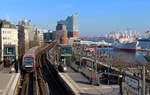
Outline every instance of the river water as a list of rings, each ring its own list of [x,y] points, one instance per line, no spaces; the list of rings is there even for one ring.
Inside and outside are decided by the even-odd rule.
[[[121,56],[119,57],[123,60],[129,61],[127,62],[139,63],[146,64],[147,62],[145,58],[144,59],[144,55],[148,52],[142,51],[136,51],[136,53],[128,52],[121,51],[117,50],[115,50],[112,48],[98,48],[103,54],[103,52],[110,53],[111,56]],[[139,41],[139,46],[142,47],[150,49],[150,41]],[[101,40],[97,40],[91,39],[93,40],[85,40],[88,41],[95,41],[93,42],[103,41]],[[108,40],[108,39],[104,41],[111,43],[114,41],[112,40]]]

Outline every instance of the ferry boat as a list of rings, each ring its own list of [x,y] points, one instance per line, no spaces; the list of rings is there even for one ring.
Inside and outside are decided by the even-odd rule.
[[[117,41],[114,42],[113,47],[113,48],[117,50],[121,50],[131,52],[136,52],[137,47],[139,43],[139,42],[134,39],[134,38],[127,36],[120,36],[118,40],[117,38]]]

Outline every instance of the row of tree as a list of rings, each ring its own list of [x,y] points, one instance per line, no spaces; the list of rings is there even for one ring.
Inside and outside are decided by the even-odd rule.
[[[35,46],[39,46],[39,44],[40,46],[39,41],[33,40],[35,41],[29,41],[28,43],[22,42],[19,43],[18,48],[18,56],[23,56],[25,53],[27,51],[31,48]]]

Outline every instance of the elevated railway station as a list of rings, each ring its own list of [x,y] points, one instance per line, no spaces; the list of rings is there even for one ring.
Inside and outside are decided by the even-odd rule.
[[[71,46],[61,46],[59,45],[55,42],[50,42],[52,43],[48,43],[45,47],[34,47],[29,50],[23,57],[21,62],[22,62],[20,73],[14,73],[16,72],[8,73],[10,72],[10,68],[5,69],[1,69],[0,74],[0,79],[3,81],[0,81],[0,85],[2,85],[0,89],[0,95],[88,95],[116,95],[126,93],[129,91],[135,93],[140,93],[144,90],[141,88],[143,83],[142,79],[142,75],[141,77],[136,76],[132,73],[127,71],[123,73],[123,70],[121,73],[120,68],[118,68],[105,63],[108,63],[94,58],[97,58],[97,56],[93,57],[87,56],[82,53],[78,52],[75,53],[79,54],[76,56],[78,60],[74,60],[74,56],[75,54]],[[146,85],[146,94],[149,91]],[[126,87],[130,87],[133,89],[126,89]],[[145,83],[147,83],[147,80],[145,80]],[[138,90],[133,90],[137,88]],[[141,95],[143,94],[139,94],[137,95]]]

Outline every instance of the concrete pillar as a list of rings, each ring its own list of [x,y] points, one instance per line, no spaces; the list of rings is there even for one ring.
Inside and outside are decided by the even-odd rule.
[[[149,86],[147,86],[146,93],[146,95],[150,95],[149,92]]]

